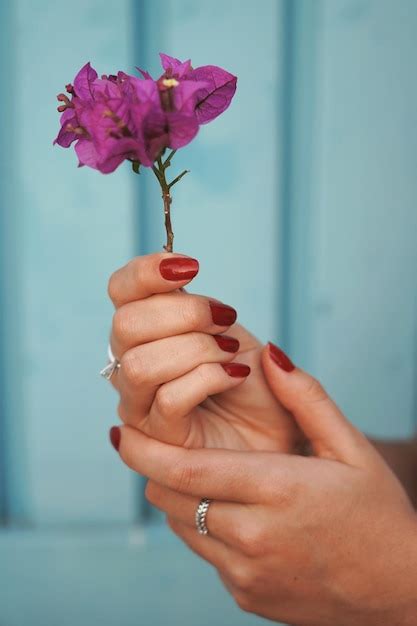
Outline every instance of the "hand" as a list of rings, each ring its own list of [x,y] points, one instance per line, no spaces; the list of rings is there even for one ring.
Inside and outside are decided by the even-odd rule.
[[[120,394],[119,415],[123,421],[162,441],[187,447],[217,447],[246,450],[268,450],[291,451],[297,449],[303,439],[293,420],[270,391],[261,366],[262,344],[242,326],[234,324],[237,312],[217,300],[180,291],[198,272],[198,261],[183,256],[163,253],[136,258],[112,276],[109,283],[109,294],[116,308],[111,339],[112,350],[121,362],[121,367],[111,379]]]
[[[156,441],[127,426],[111,431],[112,440],[125,463],[138,472],[150,478],[147,489],[147,499],[167,514],[170,527],[192,549],[216,568],[226,586],[242,608],[271,619],[301,626],[414,626],[417,622],[417,523],[415,513],[404,491],[381,457],[363,435],[348,422],[317,381],[299,369],[286,373],[269,358],[265,363],[265,373],[276,396],[291,413],[310,442],[315,458],[273,453],[218,450],[186,450]],[[194,514],[201,496],[213,499],[207,517],[208,536],[198,535],[194,525]]]

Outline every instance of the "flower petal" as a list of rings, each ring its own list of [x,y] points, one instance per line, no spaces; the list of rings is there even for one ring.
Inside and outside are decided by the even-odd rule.
[[[94,144],[91,140],[87,139],[80,139],[75,146],[75,151],[78,157],[79,161],[79,166],[86,165],[95,169],[98,169],[97,166],[99,156]]]
[[[111,80],[107,79],[97,79],[91,86],[91,91],[94,100],[100,98],[115,98],[120,97],[120,84]]]
[[[175,149],[181,148],[189,143],[194,138],[198,131],[199,125],[195,115],[188,115],[178,112],[170,112],[166,114],[169,127],[169,140],[168,147]]]
[[[97,73],[91,66],[89,62],[83,66],[76,76],[74,80],[74,85],[75,93],[77,97],[83,100],[89,101],[94,99],[94,96],[92,88],[92,84],[97,78]]]
[[[219,67],[210,65],[200,67],[193,70],[187,75],[187,80],[204,81],[208,83],[210,87],[202,88],[195,98],[197,99],[195,113],[200,124],[204,124],[210,122],[227,109],[236,91],[237,77]]]
[[[120,139],[117,139],[107,142],[104,153],[100,155],[97,165],[97,167],[102,173],[107,174],[112,172],[125,160],[135,153],[136,143],[133,138],[124,138]]]
[[[136,66],[136,68],[142,75],[145,79],[153,80],[151,75],[147,71],[143,70],[140,68]]]
[[[160,101],[158,88],[157,84],[154,80],[142,79],[132,76],[129,81],[129,85],[134,89],[134,92],[140,102],[143,103],[150,102],[158,105]]]
[[[191,61],[190,59],[184,62],[182,62],[175,58],[170,56],[163,53],[159,53],[161,60],[162,66],[166,73],[170,73],[171,75],[175,75],[176,77],[181,78],[185,77],[187,73],[191,70]]]
[[[194,112],[197,102],[196,98],[198,93],[203,89],[209,89],[211,85],[205,81],[183,80],[173,90],[175,110],[181,112],[190,114]]]
[[[62,147],[67,148],[71,145],[71,143],[77,139],[78,135],[72,131],[66,129],[70,125],[77,128],[78,124],[77,119],[75,112],[73,108],[67,108],[62,114],[60,119],[61,127],[59,132],[53,143],[54,146],[56,143]]]

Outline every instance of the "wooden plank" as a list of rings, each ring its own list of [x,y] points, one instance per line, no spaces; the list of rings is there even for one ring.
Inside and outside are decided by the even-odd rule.
[[[71,529],[58,531],[17,533],[0,533],[0,554],[2,566],[7,573],[7,583],[0,586],[1,625],[14,626],[36,624],[70,626],[76,624],[92,626],[167,624],[174,626],[211,626],[215,622],[232,626],[253,626],[264,624],[264,620],[241,611],[223,587],[214,569],[191,552],[164,527],[155,527],[149,533],[134,528],[129,531],[119,528],[107,529],[92,527],[90,531]]]
[[[297,342],[296,357],[321,377],[352,419],[365,430],[383,435],[407,435],[413,430],[415,417],[415,357],[416,353],[417,181],[415,174],[417,89],[413,80],[417,18],[417,4],[411,0],[396,3],[385,0],[374,2],[337,0],[314,3],[315,21],[310,22],[318,45],[314,62],[315,90],[311,95],[299,81],[296,96],[303,103],[304,114],[309,116],[311,144],[302,145],[303,137],[298,137],[298,155],[303,149],[308,151],[307,161],[297,169],[293,179],[303,185],[305,168],[309,168],[310,199],[303,208],[307,216],[307,252],[304,246],[305,235],[299,224],[293,251],[301,260],[303,280],[298,282],[298,293],[293,297],[294,341],[299,331],[305,340],[304,346]],[[306,16],[313,3],[306,2],[299,5]],[[303,330],[302,319],[307,319],[308,333]],[[308,68],[312,61],[305,55],[304,60]],[[307,27],[304,41],[312,36]],[[303,298],[303,281],[307,291]]]
[[[203,126],[193,143],[181,150],[173,159],[172,174],[187,169],[192,170],[174,190],[173,215],[176,250],[197,257],[201,263],[201,273],[193,284],[193,290],[216,297],[237,307],[240,319],[263,340],[277,337],[281,326],[281,311],[277,304],[281,299],[280,243],[281,237],[281,177],[283,156],[281,143],[285,94],[282,56],[284,36],[284,3],[273,0],[264,0],[261,10],[257,4],[235,0],[225,3],[218,0],[209,3],[184,0],[157,0],[145,4],[145,32],[152,33],[144,47],[144,58],[156,77],[160,74],[158,51],[164,51],[183,60],[191,57],[194,66],[216,63],[239,76],[237,94],[229,110],[208,126]],[[161,249],[164,239],[161,204],[156,182],[142,179],[148,233],[143,244],[147,251]]]
[[[97,1],[63,4],[48,0],[34,4],[26,0],[19,0],[16,4],[17,25],[12,39],[17,59],[14,130],[20,175],[9,208],[19,223],[18,271],[21,275],[22,293],[18,302],[6,302],[11,311],[18,309],[21,317],[20,334],[24,352],[24,367],[12,371],[25,403],[24,415],[10,417],[24,422],[25,437],[14,463],[26,462],[27,508],[29,522],[40,524],[128,521],[133,518],[135,506],[131,478],[119,462],[107,441],[107,427],[116,421],[115,413],[116,395],[97,373],[106,360],[106,345],[112,310],[105,294],[108,275],[131,256],[133,248],[132,223],[132,176],[127,166],[108,178],[88,168],[77,169],[75,153],[51,146],[58,127],[55,97],[88,59],[100,73],[132,68],[129,54],[130,2],[126,0],[105,8]]]
[[[0,133],[2,149],[0,153],[0,302],[1,352],[0,401],[1,405],[0,426],[0,516],[6,524],[15,521],[21,523],[26,521],[28,516],[28,470],[25,453],[27,446],[25,427],[25,401],[22,391],[21,380],[25,365],[21,331],[23,320],[22,311],[21,262],[22,231],[24,220],[19,206],[16,202],[16,191],[19,187],[19,178],[21,170],[18,140],[16,133],[19,123],[16,113],[16,92],[17,49],[14,45],[14,35],[16,31],[16,16],[15,5],[11,3],[0,3],[0,69],[2,76],[9,77],[0,84],[0,97],[2,104],[2,113],[0,121]]]

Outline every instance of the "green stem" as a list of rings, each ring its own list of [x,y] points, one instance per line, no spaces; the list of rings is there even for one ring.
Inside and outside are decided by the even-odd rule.
[[[182,177],[188,173],[189,173],[189,170],[184,170],[181,174],[176,177],[168,186],[168,189],[171,189]]]
[[[163,205],[165,221],[165,226],[167,237],[167,242],[164,248],[167,252],[173,252],[173,246],[174,236],[171,219],[171,208],[172,198],[170,192],[171,188],[189,171],[187,170],[184,171],[179,175],[169,184],[166,178],[166,169],[170,166],[172,158],[177,150],[172,150],[165,161],[163,163],[161,154],[156,160],[157,166],[154,164],[152,169],[159,182],[162,192]]]
[[[163,164],[165,169],[170,166],[171,162],[171,160],[175,154],[176,152],[176,150],[172,150]]]

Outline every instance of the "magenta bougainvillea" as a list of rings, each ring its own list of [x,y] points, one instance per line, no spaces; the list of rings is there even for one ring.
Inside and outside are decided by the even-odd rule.
[[[162,188],[167,236],[166,249],[172,251],[173,237],[169,214],[171,201],[170,190],[187,171],[183,172],[170,183],[166,179],[165,172],[177,150],[188,144],[196,135],[200,126],[213,120],[228,108],[236,90],[237,78],[220,67],[209,65],[193,69],[190,60],[183,62],[161,53],[163,73],[156,81],[145,70],[139,70],[141,76],[130,75],[120,71],[115,75],[103,75],[99,79],[97,73],[88,62],[77,74],[72,84],[66,86],[67,94],[58,94],[61,128],[54,142],[67,149],[74,142],[80,166],[89,166],[105,174],[113,172],[124,160],[130,161],[135,172],[139,172],[140,166],[152,168]],[[167,149],[172,150],[164,161],[164,155]]]

